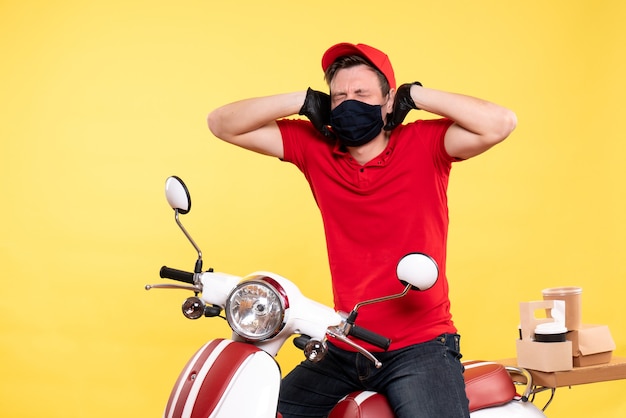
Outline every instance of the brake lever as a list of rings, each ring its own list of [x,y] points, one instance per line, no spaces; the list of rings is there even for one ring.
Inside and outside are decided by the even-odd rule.
[[[200,285],[192,285],[186,286],[188,285],[166,284],[148,284],[146,285],[145,286],[145,290],[150,290],[154,288],[169,289],[175,289],[190,290],[199,293],[203,292],[202,291],[202,286]]]
[[[339,326],[332,326],[327,329],[326,334],[336,339],[349,345],[363,355],[374,364],[376,368],[381,368],[382,364],[374,355],[359,345],[346,337],[343,328]]]

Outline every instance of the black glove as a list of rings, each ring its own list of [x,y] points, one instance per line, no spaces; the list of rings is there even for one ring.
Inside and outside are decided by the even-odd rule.
[[[387,114],[387,122],[383,129],[387,131],[392,130],[402,123],[409,111],[413,109],[419,110],[411,97],[410,92],[412,86],[417,85],[422,86],[421,82],[415,81],[417,82],[403,84],[397,89],[393,106],[392,113]]]
[[[299,114],[307,117],[318,131],[328,138],[335,138],[334,133],[329,129],[331,109],[330,97],[328,94],[314,90],[309,87],[307,90],[305,101],[299,112]]]

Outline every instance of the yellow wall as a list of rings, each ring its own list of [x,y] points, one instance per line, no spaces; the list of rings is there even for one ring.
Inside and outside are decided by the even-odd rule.
[[[306,184],[294,167],[221,144],[206,130],[205,115],[219,104],[245,97],[324,86],[319,61],[327,45],[342,41],[372,43],[390,54],[399,82],[420,80],[424,85],[483,97],[515,109],[520,123],[512,138],[485,155],[455,166],[450,188],[451,224],[449,268],[455,319],[463,335],[466,359],[514,357],[518,319],[517,302],[538,299],[542,288],[561,285],[583,286],[583,321],[609,325],[617,345],[616,355],[626,356],[626,326],[624,321],[626,209],[623,120],[625,108],[625,4],[620,1],[398,1],[376,2],[337,1],[297,2],[280,0],[82,1],[7,0],[0,2],[0,174],[2,178],[0,248],[2,280],[0,295],[0,415],[8,417],[60,417],[159,416],[180,367],[205,339],[225,334],[224,325],[215,320],[188,321],[178,307],[187,294],[180,291],[143,291],[143,284],[157,281],[161,264],[191,269],[195,254],[177,229],[163,195],[164,178],[174,173],[184,178],[191,189],[194,209],[184,221],[203,249],[207,267],[242,275],[258,269],[273,270],[295,280],[309,296],[328,302],[330,290],[320,220]],[[551,417],[624,417],[626,380],[560,389],[549,411]],[[301,357],[291,348],[278,357],[287,370]]]

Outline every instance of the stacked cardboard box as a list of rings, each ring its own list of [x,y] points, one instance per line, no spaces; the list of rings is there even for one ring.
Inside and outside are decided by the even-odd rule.
[[[612,353],[616,346],[609,329],[607,325],[595,325],[583,324],[580,329],[568,332],[567,339],[572,342],[572,346],[573,366],[580,367],[609,363],[612,357]]]

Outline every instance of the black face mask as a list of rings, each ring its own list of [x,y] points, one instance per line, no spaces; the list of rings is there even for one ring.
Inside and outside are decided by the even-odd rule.
[[[384,125],[381,113],[381,105],[372,105],[356,100],[346,100],[331,111],[330,124],[333,130],[339,138],[341,144],[345,146],[352,147],[364,145],[374,139],[381,131]]]

